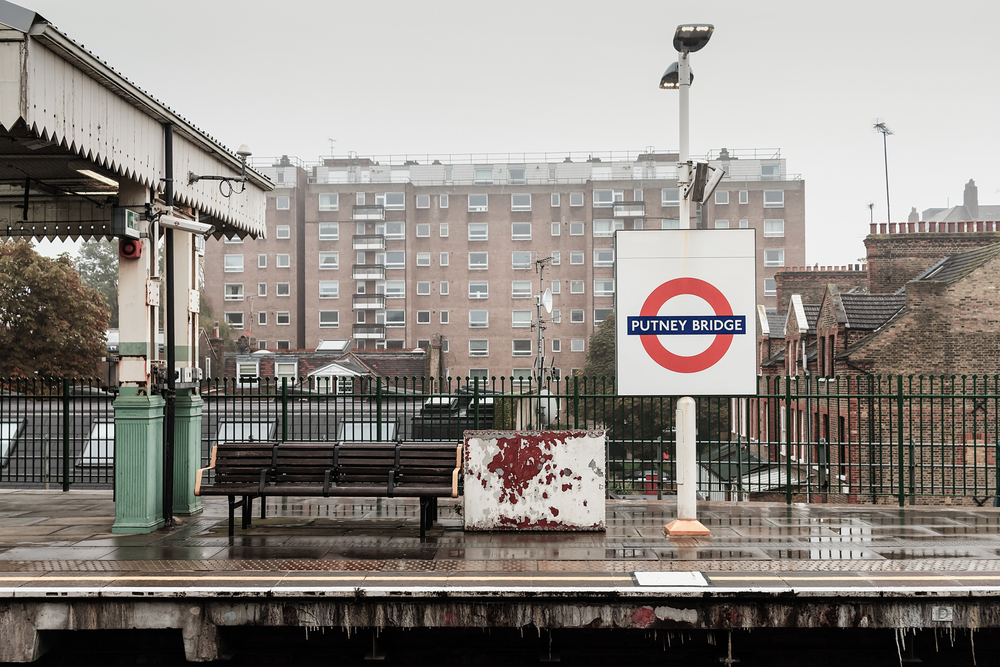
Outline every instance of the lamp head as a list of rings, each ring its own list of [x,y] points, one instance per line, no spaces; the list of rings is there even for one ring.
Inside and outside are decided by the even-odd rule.
[[[675,89],[679,88],[679,67],[677,62],[673,62],[667,69],[661,78],[659,86],[662,89]],[[693,83],[694,77],[693,69],[689,69],[689,84]]]
[[[714,25],[710,24],[682,24],[677,27],[674,35],[673,44],[674,48],[679,52],[695,52],[703,48],[709,41],[714,31]]]
[[[249,148],[246,144],[242,144],[236,152],[238,156],[239,156],[244,160],[252,155],[252,153]]]

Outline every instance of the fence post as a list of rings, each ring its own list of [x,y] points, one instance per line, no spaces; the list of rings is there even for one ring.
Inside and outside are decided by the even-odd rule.
[[[473,394],[474,416],[474,430],[480,430],[479,411],[479,377],[478,375],[473,378]]]
[[[792,475],[791,454],[792,448],[791,437],[793,416],[791,410],[791,400],[792,396],[791,385],[791,376],[785,376],[786,387],[785,398],[785,435],[786,453],[786,504],[792,505]]]
[[[898,494],[898,503],[900,507],[904,507],[905,503],[904,470],[903,418],[903,377],[901,374],[897,376],[897,416],[898,472],[899,479]]]
[[[910,505],[915,505],[915,478],[916,474],[915,453],[915,444],[912,436],[909,440],[909,481]]]
[[[287,428],[288,416],[288,377],[283,375],[282,380],[282,436],[281,438],[282,442],[286,442],[288,438]]]
[[[63,433],[62,431],[63,445],[63,479],[62,488],[63,492],[68,492],[70,488],[70,407],[69,380],[64,378],[62,383]]]
[[[376,385],[376,390],[375,394],[376,404],[376,429],[375,427],[376,442],[382,442],[382,409],[381,382],[379,377],[375,377]]]

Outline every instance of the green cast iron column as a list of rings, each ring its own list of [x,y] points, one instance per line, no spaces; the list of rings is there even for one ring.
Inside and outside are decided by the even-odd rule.
[[[202,443],[202,419],[203,399],[192,389],[178,389],[176,397],[174,439],[174,451],[173,468],[174,472],[172,509],[175,516],[188,516],[202,512],[200,498],[194,496],[196,472],[201,467]]]
[[[115,420],[115,519],[112,532],[118,534],[140,534],[152,532],[163,526],[162,473],[162,434],[165,402],[160,395],[140,395],[135,388],[122,387],[121,394],[114,400]]]

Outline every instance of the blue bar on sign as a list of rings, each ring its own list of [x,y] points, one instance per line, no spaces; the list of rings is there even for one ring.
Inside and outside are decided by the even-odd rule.
[[[741,315],[729,316],[627,316],[627,335],[695,335],[746,334],[746,317]]]

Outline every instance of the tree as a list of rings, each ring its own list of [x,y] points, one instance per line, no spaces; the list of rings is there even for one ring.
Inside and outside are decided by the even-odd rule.
[[[109,314],[109,326],[116,329],[119,325],[118,288],[119,262],[118,243],[113,241],[85,242],[80,248],[75,264],[77,271],[84,282],[98,291],[102,296]]]
[[[93,377],[97,372],[100,361],[107,353],[105,333],[109,321],[102,294],[82,281],[69,256],[64,253],[55,259],[40,256],[26,239],[0,242],[0,351],[0,377]]]

